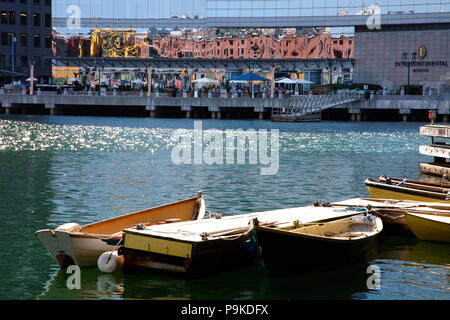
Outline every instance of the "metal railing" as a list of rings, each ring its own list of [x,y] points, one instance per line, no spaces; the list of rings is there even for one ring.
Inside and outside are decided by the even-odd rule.
[[[273,108],[272,111],[272,119],[280,121],[320,121],[322,111],[331,108],[361,100],[364,96],[354,93],[339,93],[337,94],[319,95],[297,96],[293,96],[289,107]]]

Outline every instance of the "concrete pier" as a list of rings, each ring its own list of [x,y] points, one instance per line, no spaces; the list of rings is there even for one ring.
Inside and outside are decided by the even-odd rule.
[[[192,118],[229,119],[264,119],[275,109],[290,109],[294,106],[307,110],[312,107],[317,108],[322,114],[322,119],[328,120],[361,121],[427,121],[428,110],[433,109],[437,111],[439,121],[448,122],[450,113],[450,98],[442,96],[375,96],[371,99],[359,98],[335,100],[331,95],[317,96],[300,96],[288,98],[224,98],[220,97],[208,98],[156,96],[134,95],[109,94],[104,96],[90,96],[86,93],[61,95],[43,93],[39,95],[30,95],[4,93],[0,95],[0,102],[4,113],[60,114],[83,115],[101,115],[113,113],[118,116],[136,116]]]

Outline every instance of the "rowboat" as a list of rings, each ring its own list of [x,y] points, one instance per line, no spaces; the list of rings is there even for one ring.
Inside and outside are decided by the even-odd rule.
[[[442,215],[431,214],[425,213],[416,213],[408,212],[406,216],[407,222],[415,236],[421,240],[424,240],[438,242],[450,242],[450,214]]]
[[[130,273],[174,274],[178,276],[193,277],[204,277],[208,275],[244,268],[253,265],[257,257],[257,253],[249,237],[248,233],[252,226],[251,221],[256,218],[260,221],[260,225],[284,225],[296,220],[306,223],[334,220],[351,216],[358,213],[352,208],[322,208],[309,206],[305,207],[283,209],[245,214],[230,215],[222,217],[220,214],[210,215],[204,219],[195,221],[188,221],[170,225],[156,225],[143,228],[131,228],[124,230],[124,243],[118,249],[119,256],[124,258],[123,272]]]
[[[365,183],[371,198],[388,199],[409,200],[427,202],[449,202],[450,198],[450,186],[446,185],[403,179],[405,180],[390,178],[385,176],[381,176],[378,181],[369,178],[365,180]]]
[[[288,226],[283,227],[271,226],[261,226],[258,221],[254,221],[252,230],[248,233],[255,247],[259,248],[260,255],[269,274],[274,275],[311,272],[339,266],[362,259],[376,237],[383,230],[383,224],[380,218],[373,215],[359,214],[354,216],[333,221],[309,225],[304,225],[298,221],[294,221]]]
[[[35,234],[47,249],[60,268],[64,269],[71,265],[77,265],[81,268],[88,268],[97,267],[98,257],[105,252],[112,251],[118,246],[122,239],[123,230],[138,225],[143,226],[147,226],[159,224],[169,224],[184,221],[203,219],[206,211],[205,206],[205,202],[200,191],[196,197],[148,209],[81,226],[76,223],[68,223],[60,226],[54,230],[48,229],[37,231]]]

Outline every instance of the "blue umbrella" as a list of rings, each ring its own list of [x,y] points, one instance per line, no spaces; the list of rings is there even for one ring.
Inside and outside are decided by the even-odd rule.
[[[268,81],[272,81],[269,79],[265,78],[253,73],[249,73],[230,79],[230,81]]]

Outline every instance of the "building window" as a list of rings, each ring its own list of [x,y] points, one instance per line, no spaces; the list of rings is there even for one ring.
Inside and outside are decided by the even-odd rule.
[[[51,48],[52,46],[52,36],[48,35],[46,35],[45,38],[45,48]]]
[[[40,0],[33,0],[33,4],[36,5],[40,5]]]
[[[35,48],[39,48],[40,46],[40,35],[34,35],[34,46]]]
[[[21,66],[26,67],[28,64],[28,57],[26,56],[21,56]]]
[[[51,15],[49,14],[45,14],[45,27],[50,27],[52,26],[52,22]]]
[[[40,14],[36,13],[33,14],[34,20],[34,26],[40,26]]]
[[[16,13],[14,12],[9,12],[9,24],[11,24],[15,25],[16,23]]]
[[[2,46],[8,46],[9,44],[8,37],[8,33],[6,32],[1,32],[1,36],[0,43]]]
[[[8,12],[6,11],[1,11],[0,22],[2,24],[7,24],[8,22]]]
[[[22,47],[27,47],[27,35],[26,33],[22,33],[21,36],[21,38],[20,43]]]
[[[23,25],[27,25],[27,14],[26,12],[22,12],[20,15],[20,24]]]
[[[21,4],[27,4],[27,0],[20,0]]]

